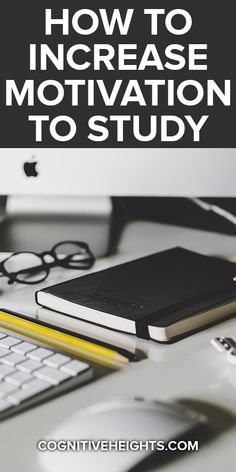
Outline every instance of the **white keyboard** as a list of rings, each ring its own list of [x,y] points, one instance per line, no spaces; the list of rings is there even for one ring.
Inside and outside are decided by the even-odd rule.
[[[29,342],[17,335],[11,335],[0,330],[0,420],[27,407],[41,402],[68,390],[90,379],[93,375],[93,371],[90,365],[85,362],[47,347],[43,347],[34,342]]]

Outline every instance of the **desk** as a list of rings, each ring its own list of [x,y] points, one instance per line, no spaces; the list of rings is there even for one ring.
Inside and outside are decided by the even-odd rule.
[[[135,395],[162,400],[181,401],[211,413],[219,433],[212,441],[202,445],[199,452],[185,454],[165,467],[166,472],[197,472],[208,469],[220,472],[228,466],[233,466],[235,462],[236,426],[234,418],[236,414],[236,370],[227,366],[224,357],[217,354],[209,344],[210,339],[217,335],[236,335],[236,320],[232,319],[172,345],[159,345],[155,342],[138,340],[138,345],[148,353],[149,358],[136,364],[130,364],[121,371],[36,408],[0,424],[0,446],[1,464],[6,472],[43,472],[39,465],[36,445],[39,439],[43,439],[47,434],[66,418],[79,409],[114,396]],[[232,257],[236,254],[236,241],[234,237],[165,225],[137,222],[127,227],[120,244],[118,253],[110,258],[98,261],[94,270],[98,270],[148,253],[179,245],[213,255]],[[2,307],[14,309],[35,316],[36,310],[33,293],[36,288],[20,287],[8,287],[1,279],[2,294],[0,303]],[[60,281],[62,277],[67,278],[78,275],[76,271],[66,273],[56,268],[44,285],[49,285]],[[216,416],[214,409],[218,411]]]

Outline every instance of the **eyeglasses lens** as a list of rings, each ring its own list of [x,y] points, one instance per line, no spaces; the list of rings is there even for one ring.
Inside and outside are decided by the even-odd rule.
[[[15,280],[19,282],[32,283],[39,282],[43,280],[47,276],[47,272],[42,266],[42,261],[40,257],[34,254],[30,253],[22,253],[13,255],[8,259],[4,262],[4,267],[9,275],[15,275]]]
[[[85,267],[85,268],[92,265],[93,261],[93,257],[92,256],[87,249],[82,247],[79,244],[71,242],[73,243],[63,243],[57,246],[55,250],[56,255],[59,260],[61,260],[65,259],[65,262],[67,267],[76,268]]]

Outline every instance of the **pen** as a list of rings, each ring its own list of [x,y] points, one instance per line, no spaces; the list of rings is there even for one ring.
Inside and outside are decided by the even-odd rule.
[[[233,338],[223,337],[215,337],[217,338],[213,338],[211,341],[212,346],[219,352],[228,352],[235,349],[236,348],[236,344]]]
[[[124,356],[109,348],[98,345],[94,343],[57,330],[46,326],[33,320],[29,320],[19,316],[2,311],[0,311],[0,326],[6,329],[9,329],[19,334],[24,335],[51,346],[62,350],[68,353],[79,356],[89,361],[115,368],[121,367],[122,364],[128,363],[128,359]]]
[[[227,362],[232,365],[236,365],[236,343],[234,339],[233,338],[223,337],[217,337],[211,340],[211,342],[212,346],[219,352],[221,353],[225,353]]]

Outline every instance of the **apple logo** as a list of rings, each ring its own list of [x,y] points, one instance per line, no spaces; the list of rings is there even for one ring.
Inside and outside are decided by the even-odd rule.
[[[36,167],[38,163],[39,162],[35,161],[34,156],[32,156],[31,160],[27,162],[27,161],[24,163],[23,168],[26,176],[29,177],[36,177],[38,176],[38,172],[36,168]]]

